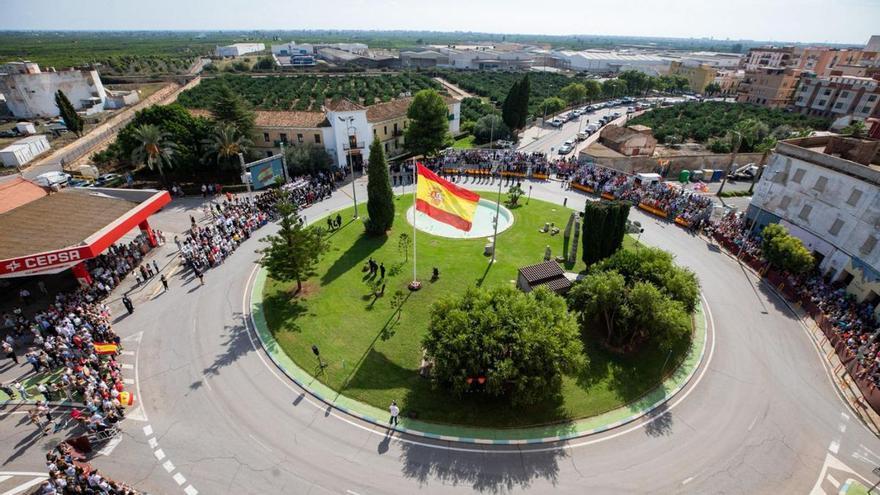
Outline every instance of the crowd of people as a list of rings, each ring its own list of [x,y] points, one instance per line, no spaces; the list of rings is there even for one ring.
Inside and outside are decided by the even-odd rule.
[[[142,493],[123,483],[112,480],[102,475],[97,469],[93,469],[86,463],[81,461],[71,449],[64,447],[68,444],[60,444],[57,448],[46,454],[46,463],[49,476],[47,480],[43,482],[35,493],[39,495],[72,495],[85,494],[118,495],[136,495]]]
[[[573,157],[561,158],[554,160],[539,152],[523,152],[510,149],[448,149],[436,157],[422,160],[423,165],[438,173],[442,173],[448,169],[457,169],[459,175],[468,169],[472,169],[490,171],[496,163],[503,166],[503,171],[525,175],[536,174],[548,176],[562,169],[567,169],[574,161]]]

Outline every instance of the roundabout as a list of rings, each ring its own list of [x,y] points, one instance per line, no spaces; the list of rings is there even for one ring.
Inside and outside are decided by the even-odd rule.
[[[408,224],[412,225],[415,220],[416,228],[420,231],[437,236],[458,239],[471,239],[489,237],[494,234],[494,220],[496,216],[496,206],[498,206],[498,216],[500,220],[498,227],[498,233],[502,233],[512,226],[514,221],[514,216],[508,208],[486,199],[479,199],[471,230],[466,232],[454,228],[444,223],[438,221],[421,212],[416,211],[414,207],[409,207],[406,212]]]
[[[630,215],[644,224],[643,243],[675,253],[677,262],[697,272],[701,282],[710,333],[702,366],[674,398],[638,419],[587,438],[541,444],[483,445],[390,431],[320,401],[282,373],[262,347],[248,322],[259,241],[248,239],[237,253],[208,275],[205,287],[185,273],[172,278],[172,294],[149,302],[152,311],[140,311],[116,324],[123,336],[143,332],[138,351],[138,383],[149,422],[127,421],[129,436],[106,461],[106,468],[158,494],[183,492],[161,468],[169,460],[200,493],[468,493],[478,492],[631,493],[709,492],[780,493],[835,492],[824,476],[868,479],[880,442],[858,423],[838,397],[822,359],[799,321],[771,289],[705,240],[633,210]],[[573,209],[581,209],[586,198],[544,183],[535,183],[532,197],[560,207],[565,200]],[[302,211],[311,220],[348,207],[351,200],[338,190],[330,200]],[[140,426],[152,431],[165,457],[159,462]],[[166,215],[181,215],[185,226],[189,209],[185,205],[169,208]],[[512,229],[499,238],[499,254],[503,251]],[[360,306],[367,306],[360,291],[353,300]],[[338,397],[320,395],[328,403]],[[344,298],[339,306],[355,304]],[[849,471],[834,470],[843,464]]]

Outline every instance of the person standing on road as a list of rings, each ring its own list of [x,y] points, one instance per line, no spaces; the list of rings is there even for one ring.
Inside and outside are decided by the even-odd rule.
[[[132,302],[130,298],[126,295],[125,294],[122,298],[122,302],[124,306],[128,312],[129,315],[133,313],[134,307]]]
[[[20,395],[22,400],[28,400],[30,396],[27,392],[26,387],[19,382],[15,382],[13,386],[19,394]]]
[[[199,279],[200,280],[200,284],[203,285],[205,284],[204,279],[204,273],[200,270],[196,270],[196,275]]]
[[[397,402],[393,400],[389,408],[390,413],[390,417],[389,424],[394,425],[398,425],[399,408],[396,403]]]
[[[5,341],[3,341],[2,346],[3,352],[7,358],[12,359],[14,363],[19,364],[19,361],[12,345]]]
[[[168,282],[166,277],[165,274],[161,274],[160,279],[161,282],[164,287],[164,290],[167,291],[168,289]]]
[[[160,270],[158,265],[155,259],[153,260],[152,261],[152,265],[154,269],[156,274],[160,273],[161,270]]]

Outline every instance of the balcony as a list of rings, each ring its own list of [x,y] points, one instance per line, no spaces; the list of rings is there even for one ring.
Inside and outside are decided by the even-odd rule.
[[[401,129],[397,129],[392,132],[392,136],[395,137],[401,137],[404,135],[404,131]]]
[[[364,149],[366,148],[364,141],[359,141],[355,142],[351,142],[343,143],[343,150],[348,151]]]
[[[284,140],[275,140],[274,143],[274,147],[279,147],[283,144],[284,146],[288,146],[290,145],[290,141],[286,139],[282,139]]]

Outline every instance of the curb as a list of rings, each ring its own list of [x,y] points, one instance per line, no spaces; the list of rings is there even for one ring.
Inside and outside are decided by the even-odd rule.
[[[331,399],[296,377],[268,348],[280,348],[266,326],[265,320],[261,318],[262,327],[256,323],[255,313],[262,313],[262,285],[266,279],[266,270],[259,266],[250,284],[247,310],[251,328],[259,341],[263,351],[281,372],[303,390],[326,405],[350,416],[383,429],[429,439],[471,444],[498,445],[522,445],[547,444],[599,434],[635,421],[650,414],[670,401],[688,385],[704,363],[709,334],[709,321],[706,315],[707,305],[702,299],[698,310],[701,321],[696,322],[696,330],[702,333],[696,337],[689,353],[685,356],[685,360],[692,358],[697,345],[701,345],[696,361],[686,377],[673,389],[664,393],[662,398],[626,417],[589,429],[577,431],[575,425],[579,422],[595,421],[599,417],[632,408],[626,405],[593,417],[543,427],[496,429],[445,425],[401,418],[402,423],[415,423],[426,428],[393,427],[374,417],[379,414],[365,414],[354,409],[361,408],[384,414],[380,409],[348,398],[336,392],[336,397]],[[435,424],[437,428],[468,429],[490,431],[497,437],[448,435],[428,429]],[[570,431],[558,435],[528,438],[517,438],[510,434],[514,432],[524,433],[530,430],[538,430],[551,428]],[[660,390],[666,381],[674,379],[674,372],[664,382],[644,394],[642,398],[648,397]],[[313,377],[299,367],[285,354],[292,366],[300,372]],[[356,407],[347,407],[336,402],[343,398]],[[319,382],[320,386],[334,391]]]

